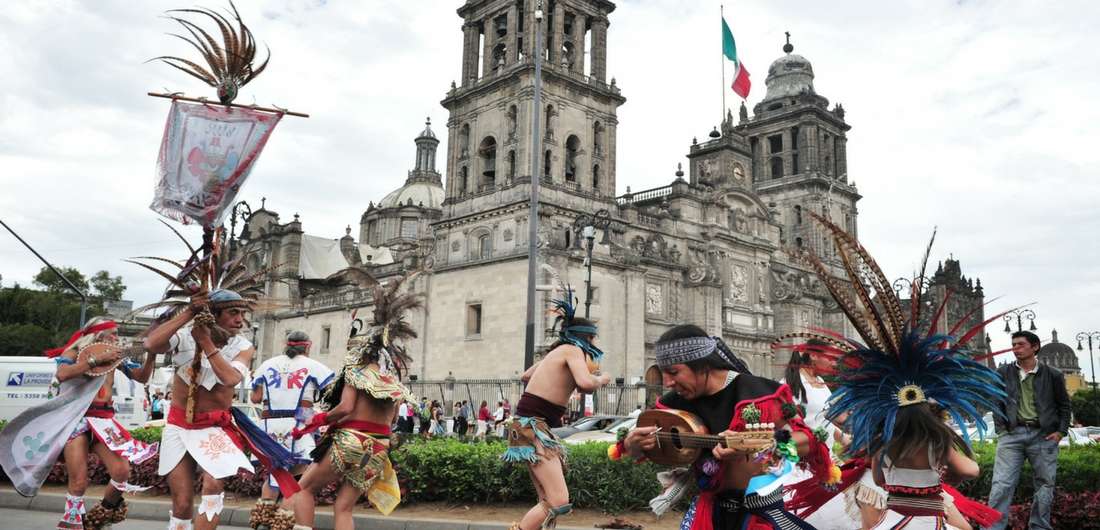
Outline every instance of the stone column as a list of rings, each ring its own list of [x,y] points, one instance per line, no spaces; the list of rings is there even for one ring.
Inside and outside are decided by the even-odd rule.
[[[585,48],[584,43],[585,30],[587,23],[587,17],[582,14],[575,14],[573,27],[574,61],[571,69],[575,72],[582,74],[584,73]]]
[[[482,57],[482,67],[481,76],[485,77],[492,74],[494,65],[493,48],[495,45],[495,31],[493,28],[494,24],[491,16],[487,16],[482,22],[482,32],[484,39]]]
[[[605,124],[605,138],[606,142],[605,147],[604,158],[605,162],[604,175],[600,186],[614,195],[616,189],[617,127],[617,121],[612,120]]]
[[[842,181],[847,182],[846,145],[846,136],[839,136],[834,140],[838,142],[836,151],[837,151],[836,155],[837,173],[836,178],[841,179],[841,175],[843,177]]]
[[[805,127],[807,131],[806,136],[805,156],[808,163],[808,168],[810,172],[818,171],[820,167],[818,148],[819,134],[819,127],[815,124],[807,124]]]
[[[478,78],[477,63],[477,41],[478,29],[475,24],[468,22],[463,27],[464,41],[462,59],[462,83],[465,87],[471,84]]]
[[[516,62],[518,55],[518,7],[514,4],[507,10],[507,33],[506,40],[507,52],[505,62],[510,65]]]
[[[549,45],[550,52],[549,59],[551,65],[556,67],[560,65],[562,45],[564,37],[563,31],[564,13],[564,8],[562,2],[556,2],[554,7],[553,18],[553,37]]]
[[[591,60],[591,71],[590,75],[595,79],[601,82],[606,82],[606,55],[608,20],[605,16],[601,15],[592,20],[592,33],[590,54]]]

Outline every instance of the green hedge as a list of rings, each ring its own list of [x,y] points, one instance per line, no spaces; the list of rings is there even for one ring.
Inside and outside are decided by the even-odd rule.
[[[1073,493],[1100,490],[1100,443],[1090,445],[1074,445],[1060,448],[1056,481],[1056,490]],[[961,492],[974,499],[986,499],[991,489],[996,450],[996,442],[974,444],[975,459],[981,470],[979,478],[964,484],[959,488]],[[1028,502],[1034,494],[1034,486],[1031,466],[1025,463],[1015,494],[1014,503]]]
[[[520,501],[535,502],[536,497],[525,466],[505,464],[499,458],[506,448],[506,443],[501,441],[479,442],[465,442],[450,438],[409,441],[391,454],[408,501],[440,501],[452,503],[494,503]],[[569,447],[566,478],[573,504],[581,508],[596,508],[614,513],[645,507],[650,499],[659,493],[659,486],[654,477],[659,468],[652,464],[635,465],[625,461],[614,462],[607,459],[607,443],[595,442]]]

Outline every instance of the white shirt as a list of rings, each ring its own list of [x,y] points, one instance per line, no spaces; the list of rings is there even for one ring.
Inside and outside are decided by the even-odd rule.
[[[1016,362],[1019,378],[1021,382],[1025,379],[1027,375],[1033,374],[1037,374],[1039,365],[1037,361],[1035,365],[1031,370],[1026,370],[1021,367],[1018,362]]]
[[[408,407],[407,403],[403,402],[399,405],[398,418],[406,418],[409,414]]]
[[[504,411],[503,407],[498,407],[494,413],[494,420],[499,421],[503,420],[504,418]]]
[[[176,332],[169,340],[169,345],[175,352],[172,359],[176,369],[176,374],[187,384],[191,384],[190,371],[190,365],[195,355],[197,345],[191,334],[192,325],[187,325]],[[232,361],[242,352],[252,348],[252,342],[239,335],[231,336],[226,344],[217,351],[228,362]],[[198,379],[199,385],[208,390],[212,389],[219,382],[208,359],[204,357],[201,361],[201,369]]]
[[[253,388],[263,385],[270,410],[290,410],[297,409],[301,401],[316,401],[318,392],[325,388],[334,379],[334,371],[327,366],[304,355],[298,355],[292,358],[285,355],[279,355],[263,362],[254,372]]]

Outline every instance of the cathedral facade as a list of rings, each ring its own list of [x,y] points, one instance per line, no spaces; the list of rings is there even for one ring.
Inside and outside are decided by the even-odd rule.
[[[765,99],[734,116],[732,112],[707,137],[686,142],[687,158],[665,186],[621,193],[616,170],[617,156],[647,156],[616,151],[617,109],[627,101],[615,79],[607,79],[607,36],[614,4],[605,0],[550,0],[541,19],[536,18],[533,0],[470,0],[458,9],[463,35],[461,81],[453,84],[441,103],[448,112],[443,174],[436,169],[438,139],[429,122],[415,140],[417,157],[404,185],[363,211],[355,238],[351,226],[339,240],[304,234],[299,216],[285,223],[265,206],[250,217],[242,245],[255,269],[282,263],[269,277],[269,296],[286,302],[284,308],[255,315],[261,358],[278,354],[287,332],[301,329],[314,337],[314,357],[334,367],[341,363],[353,315],[369,316],[370,294],[355,277],[362,270],[383,281],[417,268],[429,269],[409,286],[425,295],[426,311],[411,316],[420,337],[407,348],[415,361],[410,371],[422,379],[515,377],[524,370],[529,201],[532,177],[540,178],[538,307],[545,310],[557,284],[571,284],[585,306],[585,250],[573,223],[582,215],[606,210],[610,225],[599,233],[593,250],[591,316],[600,326],[599,346],[607,353],[602,370],[626,382],[659,382],[652,349],[657,338],[674,324],[693,323],[724,339],[756,373],[779,376],[787,358],[775,358],[769,345],[781,334],[817,326],[848,329],[826,289],[808,268],[790,256],[812,248],[832,266],[840,266],[810,215],[816,213],[856,234],[860,195],[848,174],[844,109],[815,92],[813,67],[788,44],[767,71]],[[535,343],[540,354],[553,342],[551,317],[540,309]],[[534,107],[534,63],[542,60],[541,105]],[[539,134],[541,149],[532,152],[532,134]],[[534,131],[530,124],[536,112],[542,125]],[[542,40],[536,43],[535,24],[542,24]]]

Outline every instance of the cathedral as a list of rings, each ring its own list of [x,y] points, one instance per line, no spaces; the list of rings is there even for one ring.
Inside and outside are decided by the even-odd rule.
[[[547,308],[560,282],[573,286],[585,306],[586,253],[575,220],[598,211],[609,222],[596,236],[591,265],[591,316],[600,326],[599,346],[607,353],[601,369],[624,384],[661,382],[652,351],[657,338],[674,324],[694,323],[725,340],[757,374],[778,376],[788,359],[774,357],[769,345],[781,334],[817,326],[847,329],[844,319],[822,283],[789,253],[801,248],[813,249],[835,268],[840,264],[809,215],[814,212],[857,234],[859,193],[848,173],[845,110],[815,91],[813,66],[788,43],[768,69],[765,97],[750,110],[743,105],[704,138],[686,141],[687,158],[665,186],[635,191],[616,174],[617,109],[626,102],[623,88],[607,76],[607,37],[615,4],[606,0],[548,0],[542,19],[535,17],[534,0],[469,0],[457,10],[463,35],[460,82],[453,83],[441,102],[449,114],[444,128],[427,123],[415,140],[415,160],[403,186],[367,206],[355,231],[350,225],[341,239],[306,234],[298,214],[287,223],[265,206],[252,214],[240,242],[254,269],[281,264],[268,278],[268,295],[284,302],[282,308],[254,315],[261,359],[279,353],[287,332],[302,329],[314,339],[314,359],[339,367],[354,315],[370,316],[371,292],[355,281],[357,271],[366,271],[383,282],[414,269],[428,269],[408,286],[424,296],[426,310],[411,316],[420,337],[407,348],[415,362],[410,372],[422,380],[516,378],[524,369],[529,200],[535,164],[540,182],[538,308]],[[542,354],[553,341],[552,318],[540,309],[535,351]],[[542,61],[541,105],[534,108],[534,61]],[[449,140],[439,161],[437,130]],[[540,134],[539,152],[532,152],[532,134]],[[536,112],[542,125],[535,132],[530,125]],[[541,24],[542,40],[536,41],[535,24]]]

